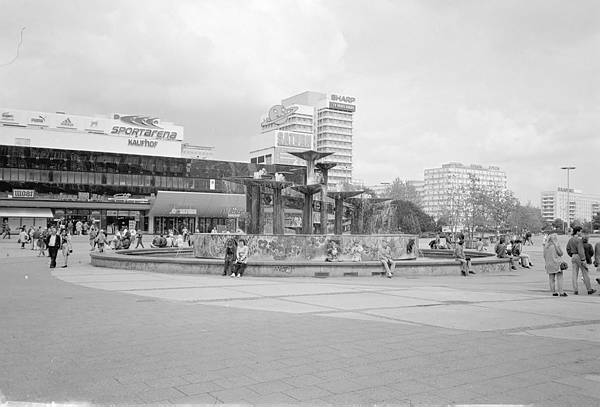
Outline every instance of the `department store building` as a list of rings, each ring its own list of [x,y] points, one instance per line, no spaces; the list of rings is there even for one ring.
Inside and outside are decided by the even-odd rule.
[[[127,227],[144,230],[149,233],[164,233],[170,229],[181,231],[184,227],[191,231],[209,232],[215,228],[221,231],[242,228],[247,205],[244,186],[227,181],[226,178],[251,176],[262,167],[269,173],[287,172],[293,181],[302,182],[302,173],[297,166],[221,161],[197,157],[199,150],[207,158],[212,154],[212,147],[193,146],[194,155],[186,154],[192,147],[184,142],[184,127],[149,116],[114,114],[110,116],[97,117],[0,108],[0,221],[15,231],[19,226],[43,225],[81,221],[95,224],[111,233],[117,228]]]

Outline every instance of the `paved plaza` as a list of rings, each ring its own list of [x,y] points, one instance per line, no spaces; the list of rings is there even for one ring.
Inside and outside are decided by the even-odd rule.
[[[600,295],[572,295],[569,269],[565,277],[568,298],[550,296],[540,246],[527,247],[535,267],[502,274],[463,277],[457,276],[373,278],[233,278],[217,276],[144,273],[91,267],[86,238],[74,238],[74,253],[68,268],[48,269],[48,260],[29,250],[20,250],[14,239],[0,241],[0,390],[9,403],[34,402],[85,402],[97,404],[233,404],[382,405],[519,404],[570,406],[600,406]],[[594,289],[599,275],[594,269],[591,273]]]

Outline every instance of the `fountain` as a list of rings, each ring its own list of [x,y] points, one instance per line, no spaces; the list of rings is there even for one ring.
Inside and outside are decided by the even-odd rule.
[[[247,235],[217,234],[194,234],[192,248],[182,250],[164,249],[122,250],[114,253],[91,253],[92,265],[149,271],[212,274],[222,274],[226,240],[233,238],[246,240],[249,249],[248,264],[245,275],[254,276],[297,276],[314,277],[383,275],[384,271],[378,257],[383,247],[389,247],[399,273],[408,275],[459,274],[459,266],[451,257],[451,252],[446,253],[447,258],[417,258],[418,248],[418,236],[398,233],[377,234],[365,233],[362,224],[352,230],[353,234],[343,234],[344,201],[355,207],[358,214],[355,218],[363,219],[364,198],[354,198],[365,191],[328,191],[327,186],[328,171],[336,164],[316,162],[330,154],[310,150],[292,154],[307,161],[305,184],[295,184],[285,180],[285,175],[280,173],[268,174],[262,170],[249,177],[233,177],[226,180],[245,185],[248,216]],[[284,201],[282,193],[288,187],[302,194],[304,198],[302,210],[302,226],[284,227]],[[472,253],[474,271],[508,271],[508,260]],[[273,234],[267,234],[262,230],[263,204],[262,196],[266,193],[272,195],[273,217]],[[334,234],[327,234],[327,197],[335,202]],[[315,223],[313,219],[313,196],[320,192],[319,234],[315,234]]]

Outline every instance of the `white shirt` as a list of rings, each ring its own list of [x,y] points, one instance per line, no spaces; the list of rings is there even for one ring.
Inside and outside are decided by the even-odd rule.
[[[56,244],[56,235],[51,235],[49,241],[49,246],[55,246]]]

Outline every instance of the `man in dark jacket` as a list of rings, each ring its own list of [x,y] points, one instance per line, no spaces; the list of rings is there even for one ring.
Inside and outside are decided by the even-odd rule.
[[[52,227],[50,234],[46,238],[46,245],[48,249],[50,258],[51,258],[50,264],[50,268],[56,268],[56,260],[57,254],[61,246],[61,239],[57,232],[56,228]]]
[[[572,236],[568,242],[566,249],[567,253],[571,258],[573,268],[572,275],[572,283],[575,296],[578,294],[578,283],[579,269],[581,273],[589,296],[590,295],[597,291],[592,289],[587,269],[585,251],[581,237],[581,232],[582,228],[578,226],[573,227]]]

